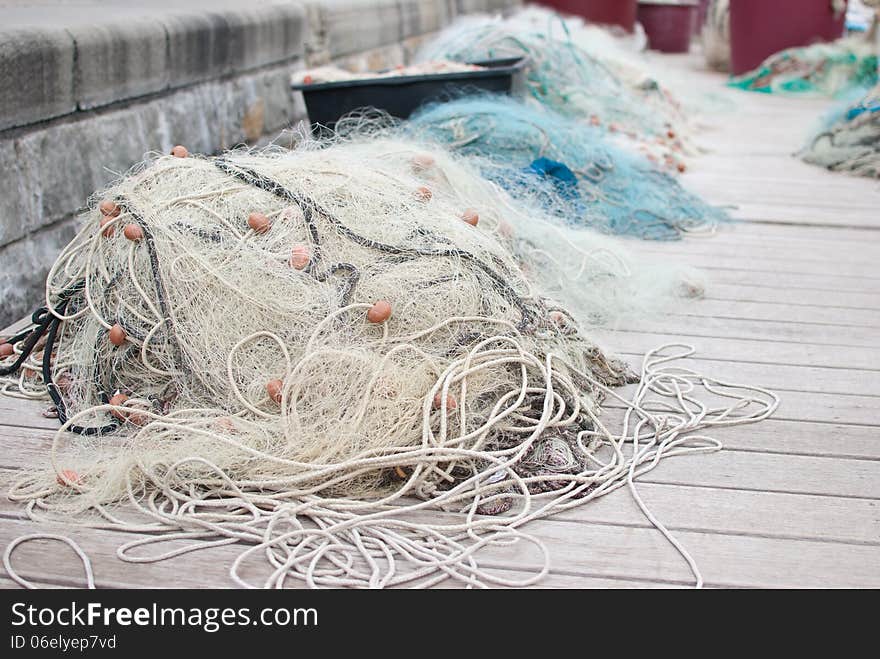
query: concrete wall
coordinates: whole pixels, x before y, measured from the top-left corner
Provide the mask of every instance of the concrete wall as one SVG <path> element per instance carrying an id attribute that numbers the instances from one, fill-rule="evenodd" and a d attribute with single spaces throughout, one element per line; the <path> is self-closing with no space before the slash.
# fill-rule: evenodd
<path id="1" fill-rule="evenodd" d="M 333 61 L 364 70 L 406 62 L 419 42 L 463 13 L 505 11 L 520 4 L 520 0 L 151 0 L 133 3 L 128 0 L 4 0 L 0 13 L 0 183 L 0 328 L 19 318 L 39 303 L 46 272 L 58 251 L 73 235 L 76 214 L 91 196 L 153 151 L 165 152 L 179 142 L 195 152 L 213 153 L 243 142 L 253 143 L 268 135 L 275 135 L 305 117 L 300 97 L 289 90 L 291 74 L 304 66 Z"/>

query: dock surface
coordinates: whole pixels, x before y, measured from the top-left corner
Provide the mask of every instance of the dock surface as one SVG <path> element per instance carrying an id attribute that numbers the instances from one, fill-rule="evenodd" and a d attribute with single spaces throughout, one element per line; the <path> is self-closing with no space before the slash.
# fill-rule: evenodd
<path id="1" fill-rule="evenodd" d="M 792 158 L 830 101 L 775 97 L 723 89 L 724 76 L 699 70 L 699 57 L 653 57 L 655 63 L 687 76 L 695 88 L 715 91 L 735 105 L 707 120 L 713 125 L 698 138 L 709 153 L 695 159 L 683 182 L 713 203 L 738 206 L 733 215 L 742 220 L 710 237 L 692 237 L 676 243 L 628 242 L 636 252 L 697 266 L 709 276 L 706 296 L 671 313 L 598 335 L 604 344 L 636 364 L 643 353 L 665 342 L 687 342 L 698 350 L 691 364 L 712 376 L 769 388 L 781 397 L 781 405 L 772 420 L 713 432 L 726 448 L 718 453 L 670 458 L 637 482 L 644 502 L 696 559 L 708 587 L 880 587 L 880 267 L 880 183 L 825 171 Z M 553 568 L 541 587 L 678 587 L 692 584 L 691 572 L 676 551 L 641 514 L 628 492 L 623 490 L 525 529 L 543 539 L 550 551 Z M 47 527 L 27 520 L 21 507 L 0 495 L 0 548 L 25 533 L 51 531 L 74 538 L 91 558 L 97 587 L 229 587 L 228 566 L 240 550 L 226 546 L 156 563 L 130 564 L 116 558 L 116 549 L 134 535 L 55 524 Z M 57 421 L 41 415 L 47 404 L 0 397 L 0 474 L 3 490 L 18 469 L 44 461 Z M 73 552 L 58 543 L 32 542 L 15 553 L 15 565 L 22 576 L 46 587 L 82 587 L 82 567 Z M 490 563 L 493 570 L 523 579 L 533 559 L 529 547 L 511 547 Z M 3 574 L 0 587 L 18 587 Z"/>

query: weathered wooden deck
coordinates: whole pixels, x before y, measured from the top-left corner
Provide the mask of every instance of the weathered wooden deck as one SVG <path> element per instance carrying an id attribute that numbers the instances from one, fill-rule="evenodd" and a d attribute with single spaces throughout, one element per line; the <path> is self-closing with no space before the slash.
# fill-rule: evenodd
<path id="1" fill-rule="evenodd" d="M 783 398 L 773 420 L 713 433 L 726 444 L 723 452 L 669 459 L 639 482 L 643 499 L 699 562 L 708 587 L 880 587 L 880 294 L 880 184 L 832 174 L 790 158 L 828 102 L 728 92 L 739 108 L 717 118 L 718 125 L 700 140 L 712 152 L 697 161 L 686 183 L 715 203 L 739 205 L 736 215 L 746 221 L 709 238 L 693 238 L 677 244 L 633 243 L 644 254 L 667 256 L 702 268 L 711 278 L 706 298 L 660 319 L 601 334 L 605 344 L 634 359 L 657 344 L 682 340 L 696 345 L 698 367 L 718 377 L 772 388 Z M 625 489 L 528 529 L 546 541 L 554 561 L 551 575 L 541 584 L 548 587 L 666 587 L 690 584 L 692 576 L 678 554 L 643 518 Z M 115 557 L 116 547 L 131 537 L 124 533 L 53 526 L 78 541 L 92 559 L 98 587 L 190 587 L 231 585 L 225 571 L 237 550 L 225 547 L 154 564 L 124 564 Z M 0 397 L 0 468 L 7 474 L 43 457 L 56 422 L 39 415 L 44 406 Z M 30 543 L 15 554 L 21 575 L 48 586 L 80 586 L 82 570 L 73 553 L 57 544 Z M 4 497 L 0 502 L 0 546 L 38 527 Z M 666 58 L 663 62 L 677 69 L 693 68 L 692 84 L 720 89 L 723 77 L 698 71 L 696 58 Z M 492 566 L 501 571 L 522 572 L 530 560 L 513 548 Z M 0 576 L 0 586 L 15 585 Z"/>

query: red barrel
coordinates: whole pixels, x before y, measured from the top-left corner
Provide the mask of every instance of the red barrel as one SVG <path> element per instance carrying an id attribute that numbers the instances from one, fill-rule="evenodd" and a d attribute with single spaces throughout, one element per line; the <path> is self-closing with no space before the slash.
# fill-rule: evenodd
<path id="1" fill-rule="evenodd" d="M 691 39 L 698 9 L 697 0 L 640 0 L 638 8 L 638 19 L 644 28 L 648 39 L 649 48 L 668 53 L 685 53 L 690 51 Z"/>
<path id="2" fill-rule="evenodd" d="M 634 29 L 636 18 L 638 0 L 538 0 L 539 4 L 548 6 L 562 13 L 580 16 L 589 22 L 599 24 L 619 26 L 631 33 Z"/>
<path id="3" fill-rule="evenodd" d="M 743 74 L 756 68 L 769 56 L 787 48 L 805 46 L 818 41 L 829 41 L 842 37 L 845 24 L 845 11 L 835 13 L 832 0 L 730 0 L 731 71 L 735 75 Z"/>

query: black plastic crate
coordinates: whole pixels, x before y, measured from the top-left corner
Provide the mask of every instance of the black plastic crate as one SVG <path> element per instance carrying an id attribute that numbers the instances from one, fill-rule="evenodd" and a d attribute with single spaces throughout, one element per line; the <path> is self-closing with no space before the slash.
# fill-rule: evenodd
<path id="1" fill-rule="evenodd" d="M 293 90 L 303 92 L 311 124 L 333 128 L 341 117 L 357 109 L 372 107 L 382 110 L 397 118 L 406 119 L 425 104 L 471 93 L 492 93 L 509 94 L 516 91 L 523 83 L 523 75 L 526 59 L 521 57 L 474 62 L 468 63 L 486 67 L 482 70 L 410 76 L 395 76 L 371 79 L 360 79 L 334 82 L 292 85 Z"/>

